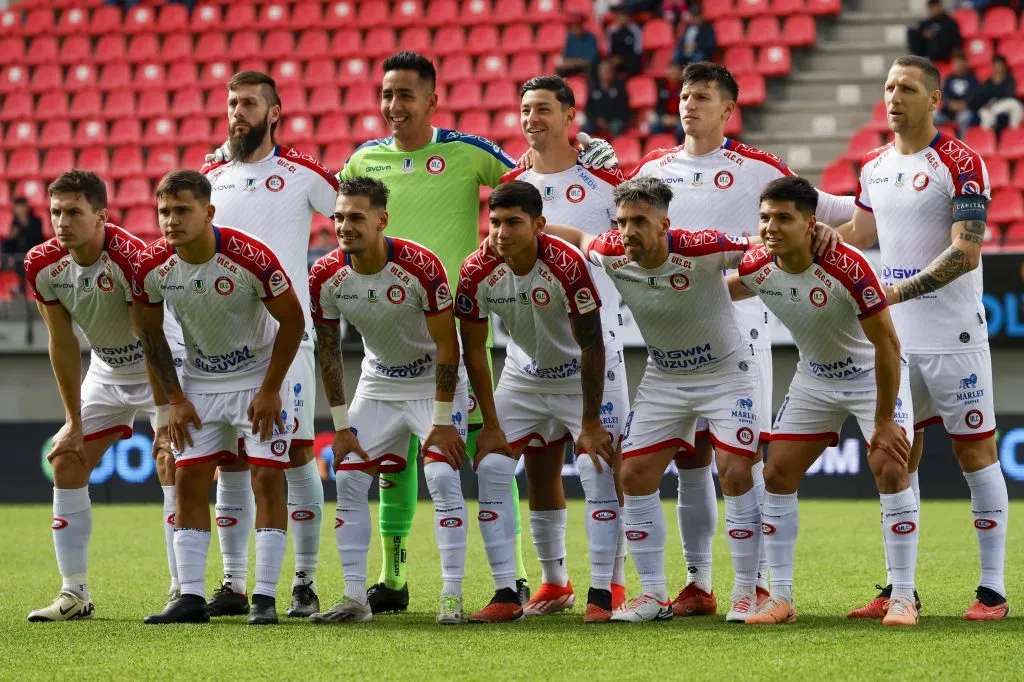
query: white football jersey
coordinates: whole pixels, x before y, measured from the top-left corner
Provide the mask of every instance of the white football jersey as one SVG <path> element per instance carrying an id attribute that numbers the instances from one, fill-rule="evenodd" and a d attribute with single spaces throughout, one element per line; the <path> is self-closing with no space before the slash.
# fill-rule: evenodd
<path id="1" fill-rule="evenodd" d="M 516 275 L 496 252 L 481 248 L 465 260 L 461 269 L 456 302 L 456 316 L 466 320 L 485 320 L 492 311 L 501 318 L 511 338 L 506 350 L 506 361 L 498 385 L 512 390 L 560 394 L 579 394 L 582 390 L 580 378 L 580 348 L 573 335 L 569 318 L 599 310 L 601 302 L 586 261 L 580 252 L 568 243 L 556 237 L 542 233 L 538 237 L 538 257 L 531 271 L 523 276 Z M 619 367 L 619 359 L 613 354 L 606 354 L 607 368 Z"/>
<path id="2" fill-rule="evenodd" d="M 899 155 L 892 142 L 867 154 L 863 159 L 856 201 L 860 208 L 874 213 L 882 262 L 882 282 L 887 285 L 897 284 L 918 274 L 951 245 L 953 197 L 976 195 L 991 199 L 989 178 L 983 159 L 968 146 L 951 136 L 939 133 L 928 147 L 912 155 Z M 988 348 L 988 331 L 982 299 L 983 275 L 980 263 L 978 268 L 963 275 L 939 290 L 894 306 L 891 314 L 904 350 L 911 353 L 953 353 Z"/>
<path id="3" fill-rule="evenodd" d="M 222 393 L 261 387 L 270 360 L 278 324 L 266 309 L 263 301 L 274 298 L 291 288 L 290 280 L 273 251 L 264 243 L 241 230 L 214 226 L 217 247 L 214 257 L 200 265 L 184 262 L 164 239 L 153 241 L 139 256 L 134 282 L 134 295 L 137 302 L 153 305 L 163 304 L 173 312 L 181 327 L 185 344 L 186 358 L 183 370 L 183 387 L 185 391 L 200 393 Z"/>
<path id="4" fill-rule="evenodd" d="M 25 272 L 30 292 L 36 300 L 48 305 L 63 305 L 91 345 L 91 360 L 88 373 L 101 383 L 122 385 L 146 382 L 147 378 L 142 344 L 133 331 L 129 306 L 132 300 L 132 281 L 135 259 L 145 247 L 145 243 L 122 228 L 108 223 L 105 227 L 104 245 L 99 257 L 92 265 L 84 267 L 77 264 L 71 254 L 54 238 L 32 248 L 25 257 Z"/>
<path id="5" fill-rule="evenodd" d="M 614 189 L 625 179 L 619 170 L 587 169 L 578 163 L 561 173 L 542 174 L 530 169 L 518 168 L 502 176 L 502 183 L 517 179 L 528 183 L 540 190 L 543 200 L 543 215 L 549 223 L 570 225 L 594 236 L 599 236 L 615 224 L 616 210 L 613 197 Z M 621 298 L 617 290 L 606 273 L 601 270 L 593 270 L 592 275 L 602 302 L 601 312 L 602 326 L 606 340 L 606 353 L 621 353 L 623 344 L 618 331 L 622 325 Z"/>
<path id="6" fill-rule="evenodd" d="M 314 212 L 330 217 L 334 213 L 338 182 L 334 175 L 315 158 L 288 147 L 277 147 L 262 160 L 246 163 L 235 160 L 229 162 L 206 164 L 201 170 L 211 183 L 213 189 L 211 202 L 216 208 L 216 224 L 243 230 L 262 240 L 279 257 L 304 309 L 307 322 L 303 345 L 313 346 L 312 324 L 309 315 L 308 264 L 308 249 Z"/>
<path id="7" fill-rule="evenodd" d="M 380 272 L 370 275 L 359 274 L 351 265 L 350 257 L 337 249 L 317 260 L 310 272 L 309 283 L 312 299 L 312 317 L 319 324 L 337 325 L 342 317 L 358 329 L 363 338 L 364 350 L 361 375 L 355 395 L 382 400 L 420 400 L 434 397 L 437 347 L 427 329 L 426 317 L 451 309 L 452 299 L 445 269 L 436 255 L 421 245 L 408 240 L 388 238 L 388 262 Z"/>
<path id="8" fill-rule="evenodd" d="M 758 295 L 791 333 L 800 353 L 797 370 L 837 390 L 868 390 L 874 387 L 874 347 L 864 334 L 859 321 L 886 309 L 887 303 L 875 272 L 861 252 L 846 244 L 839 244 L 836 248 L 819 257 L 803 273 L 795 274 L 782 270 L 765 246 L 759 245 L 750 249 L 739 266 L 739 274 L 744 284 Z"/>
<path id="9" fill-rule="evenodd" d="M 694 232 L 672 228 L 668 232 L 669 258 L 657 268 L 647 269 L 628 259 L 617 229 L 608 231 L 588 246 L 587 257 L 610 276 L 637 323 L 648 349 L 648 368 L 679 375 L 705 375 L 724 369 L 734 372 L 737 364 L 753 358 L 753 347 L 742 344 L 723 271 L 737 268 L 749 246 L 747 239 L 709 230 Z"/>
<path id="10" fill-rule="evenodd" d="M 656 177 L 668 183 L 674 193 L 668 213 L 672 227 L 690 230 L 715 229 L 737 237 L 758 235 L 760 193 L 768 183 L 781 177 L 795 175 L 779 157 L 771 153 L 725 138 L 721 146 L 708 154 L 697 156 L 689 155 L 683 146 L 653 150 L 642 159 L 628 177 L 643 175 Z M 743 343 L 752 343 L 757 349 L 770 349 L 771 345 L 764 306 L 757 298 L 735 302 Z"/>

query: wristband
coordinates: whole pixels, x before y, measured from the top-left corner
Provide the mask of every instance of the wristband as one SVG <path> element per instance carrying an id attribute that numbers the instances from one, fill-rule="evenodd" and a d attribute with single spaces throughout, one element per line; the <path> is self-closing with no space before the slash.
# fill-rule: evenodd
<path id="1" fill-rule="evenodd" d="M 168 426 L 168 421 L 169 405 L 158 405 L 155 409 L 155 428 L 158 429 L 163 428 Z"/>
<path id="2" fill-rule="evenodd" d="M 433 425 L 452 425 L 453 401 L 444 402 L 440 401 L 435 401 L 433 420 Z"/>
<path id="3" fill-rule="evenodd" d="M 334 426 L 336 431 L 346 430 L 350 428 L 347 405 L 344 404 L 336 406 L 331 406 L 330 410 Z"/>

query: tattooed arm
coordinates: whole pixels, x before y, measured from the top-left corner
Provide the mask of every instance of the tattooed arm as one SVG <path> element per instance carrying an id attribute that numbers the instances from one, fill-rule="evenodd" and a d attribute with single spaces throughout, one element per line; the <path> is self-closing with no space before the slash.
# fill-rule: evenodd
<path id="1" fill-rule="evenodd" d="M 318 355 L 325 392 L 328 398 L 329 405 L 333 407 L 346 404 L 345 396 L 343 367 L 341 345 L 341 330 L 339 325 L 330 325 L 314 322 L 318 345 Z"/>
<path id="2" fill-rule="evenodd" d="M 599 310 L 594 310 L 571 319 L 571 323 L 573 334 L 581 350 L 581 375 L 583 398 L 583 423 L 600 423 L 600 408 L 604 390 L 605 351 Z"/>
<path id="3" fill-rule="evenodd" d="M 451 402 L 455 394 L 458 378 L 459 355 L 460 351 L 454 318 L 451 308 L 426 317 L 427 330 L 437 347 L 436 364 L 436 389 L 435 400 L 441 402 Z"/>
<path id="4" fill-rule="evenodd" d="M 163 329 L 164 313 L 163 305 L 151 305 L 136 303 L 132 307 L 133 326 L 142 343 L 148 368 L 148 372 L 155 396 L 166 396 L 166 401 L 172 403 L 178 402 L 184 398 L 174 365 L 172 354 Z"/>
<path id="5" fill-rule="evenodd" d="M 979 267 L 986 226 L 985 221 L 980 219 L 969 219 L 955 222 L 952 228 L 952 244 L 925 269 L 913 277 L 891 288 L 887 293 L 892 293 L 896 296 L 890 299 L 890 303 L 898 303 L 922 296 L 940 289 L 961 276 Z"/>

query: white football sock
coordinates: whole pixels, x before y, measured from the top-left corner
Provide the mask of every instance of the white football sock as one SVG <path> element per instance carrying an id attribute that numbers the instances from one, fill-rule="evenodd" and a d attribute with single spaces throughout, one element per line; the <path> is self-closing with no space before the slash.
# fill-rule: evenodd
<path id="1" fill-rule="evenodd" d="M 462 583 L 465 572 L 465 560 L 467 537 L 467 511 L 459 474 L 448 463 L 428 459 L 423 471 L 434 506 L 434 530 L 440 556 L 443 587 L 442 593 L 446 595 L 457 596 L 462 594 Z"/>
<path id="2" fill-rule="evenodd" d="M 367 604 L 366 586 L 368 555 L 371 536 L 371 526 L 368 500 L 369 490 L 374 478 L 363 471 L 343 470 L 336 473 L 337 505 L 335 527 L 336 544 L 342 566 L 345 583 L 344 594 L 362 604 Z"/>
<path id="3" fill-rule="evenodd" d="M 919 512 L 921 508 L 921 496 L 918 471 L 915 471 L 908 474 L 909 484 L 914 493 Z"/>
<path id="4" fill-rule="evenodd" d="M 909 473 L 908 477 L 910 486 L 913 491 L 920 517 L 920 509 L 921 497 L 920 492 L 918 471 Z M 888 550 L 884 541 L 884 525 L 883 528 L 883 546 L 885 549 L 886 580 L 886 586 L 893 586 L 892 573 L 889 560 Z M 920 528 L 920 523 L 917 527 Z"/>
<path id="5" fill-rule="evenodd" d="M 250 470 L 235 472 L 220 470 L 218 476 L 215 510 L 218 536 L 222 555 L 224 582 L 230 586 L 233 591 L 242 594 L 247 593 L 247 585 L 249 550 L 249 539 L 255 523 L 256 504 L 251 482 Z"/>
<path id="6" fill-rule="evenodd" d="M 569 582 L 566 564 L 566 541 L 567 509 L 530 511 L 530 529 L 537 556 L 542 570 L 542 583 L 550 583 L 555 585 L 564 586 Z"/>
<path id="7" fill-rule="evenodd" d="M 639 576 L 643 592 L 650 595 L 663 602 L 668 599 L 664 566 L 664 552 L 667 530 L 659 492 L 641 496 L 625 495 L 624 518 L 625 535 L 630 553 Z"/>
<path id="8" fill-rule="evenodd" d="M 766 491 L 765 500 L 761 513 L 763 537 L 771 573 L 771 596 L 787 599 L 792 605 L 793 601 L 792 589 L 795 547 L 798 533 L 798 493 L 786 494 L 774 494 Z"/>
<path id="9" fill-rule="evenodd" d="M 761 514 L 755 491 L 752 489 L 739 496 L 724 496 L 725 502 L 726 528 L 728 541 L 734 569 L 734 596 L 753 596 L 757 580 L 757 571 L 761 530 Z"/>
<path id="10" fill-rule="evenodd" d="M 276 598 L 277 584 L 280 577 L 287 540 L 287 536 L 284 530 L 273 528 L 257 528 L 255 546 L 255 586 L 252 593 Z"/>
<path id="11" fill-rule="evenodd" d="M 602 473 L 598 474 L 589 455 L 580 455 L 576 462 L 585 497 L 585 526 L 588 542 L 591 567 L 591 588 L 610 591 L 614 570 L 618 540 L 622 533 L 622 523 L 612 468 L 604 464 Z"/>
<path id="12" fill-rule="evenodd" d="M 626 586 L 625 561 L 627 552 L 626 541 L 624 533 L 624 507 L 618 507 L 620 519 L 621 519 L 620 527 L 616 541 L 616 548 L 615 561 L 613 569 L 612 584 Z"/>
<path id="13" fill-rule="evenodd" d="M 892 577 L 892 596 L 905 598 L 913 602 L 915 573 L 919 532 L 919 513 L 913 491 L 909 487 L 899 493 L 891 494 L 880 494 L 882 513 L 882 530 Z"/>
<path id="14" fill-rule="evenodd" d="M 754 491 L 759 507 L 763 506 L 766 492 L 764 478 L 764 463 L 763 459 L 759 459 L 753 466 L 751 471 L 754 484 Z M 758 548 L 759 559 L 758 564 L 757 586 L 767 590 L 769 589 L 769 572 L 766 551 L 764 547 L 763 540 L 759 533 Z"/>
<path id="15" fill-rule="evenodd" d="M 699 589 L 709 593 L 712 591 L 712 543 L 718 520 L 718 510 L 711 465 L 696 469 L 679 469 L 677 515 L 681 540 L 688 573 L 688 583 L 695 583 Z"/>
<path id="16" fill-rule="evenodd" d="M 62 489 L 54 488 L 52 532 L 57 563 L 62 579 L 62 590 L 74 592 L 88 601 L 87 568 L 88 547 L 92 528 L 92 514 L 88 486 L 72 489 Z"/>
<path id="17" fill-rule="evenodd" d="M 497 590 L 508 588 L 516 591 L 515 520 L 515 510 L 511 489 L 517 462 L 514 458 L 492 453 L 483 458 L 477 467 L 479 508 L 478 519 L 482 539 Z"/>
<path id="18" fill-rule="evenodd" d="M 169 591 L 172 592 L 179 588 L 174 549 L 174 539 L 176 504 L 176 492 L 174 484 L 167 486 L 161 486 L 164 498 L 162 519 L 165 538 L 165 547 L 171 581 Z"/>
<path id="19" fill-rule="evenodd" d="M 1009 502 L 1006 484 L 998 462 L 978 471 L 964 474 L 970 488 L 972 509 L 979 548 L 981 571 L 979 586 L 986 587 L 1005 597 L 1004 572 L 1006 539 L 1008 524 Z"/>
<path id="20" fill-rule="evenodd" d="M 207 556 L 212 534 L 208 531 L 186 528 L 177 528 L 174 535 L 174 547 L 180 582 L 181 593 L 195 595 L 205 599 L 206 594 L 204 581 L 206 569 Z"/>
<path id="21" fill-rule="evenodd" d="M 323 517 L 324 491 L 316 460 L 314 459 L 300 467 L 290 468 L 285 471 L 287 485 L 289 522 L 295 550 L 295 574 L 292 585 L 306 584 L 315 587 L 315 582 Z"/>

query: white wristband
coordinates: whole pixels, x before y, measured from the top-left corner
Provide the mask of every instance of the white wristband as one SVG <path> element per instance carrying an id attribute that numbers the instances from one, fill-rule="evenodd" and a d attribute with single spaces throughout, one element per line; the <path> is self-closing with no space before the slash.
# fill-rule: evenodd
<path id="1" fill-rule="evenodd" d="M 452 425 L 453 402 L 449 401 L 447 402 L 435 401 L 433 420 L 433 425 Z"/>
<path id="2" fill-rule="evenodd" d="M 163 428 L 168 426 L 169 405 L 160 405 L 155 407 L 155 428 L 158 429 Z"/>
<path id="3" fill-rule="evenodd" d="M 347 405 L 343 404 L 336 406 L 332 406 L 330 410 L 334 426 L 336 432 L 350 428 Z"/>

